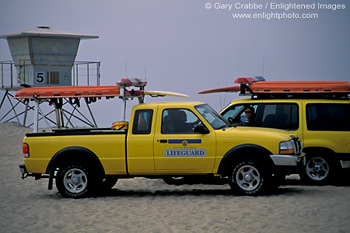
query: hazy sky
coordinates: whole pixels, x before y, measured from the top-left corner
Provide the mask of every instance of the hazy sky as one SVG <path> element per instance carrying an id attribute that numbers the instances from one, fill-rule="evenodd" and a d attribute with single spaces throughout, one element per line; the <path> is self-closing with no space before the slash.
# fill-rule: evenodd
<path id="1" fill-rule="evenodd" d="M 47 25 L 59 30 L 98 35 L 99 39 L 81 41 L 76 60 L 101 61 L 101 77 L 103 85 L 110 85 L 126 76 L 126 63 L 128 77 L 147 77 L 149 90 L 162 90 L 180 92 L 191 96 L 190 100 L 206 101 L 218 111 L 231 100 L 239 96 L 235 94 L 223 94 L 197 95 L 200 90 L 232 85 L 236 77 L 262 75 L 268 80 L 350 80 L 350 0 L 287 0 L 283 2 L 278 0 L 237 0 L 233 1 L 199 0 L 119 0 L 112 1 L 68 0 L 55 1 L 41 0 L 0 0 L 0 34 L 32 29 L 39 25 Z M 99 122 L 111 122 L 119 120 L 120 103 L 116 100 L 111 100 L 106 103 L 93 105 L 97 112 L 109 110 L 110 114 L 96 114 Z M 0 60 L 12 60 L 6 41 L 2 39 L 0 43 Z M 233 19 L 236 13 L 258 14 L 265 19 Z M 182 100 L 172 97 L 154 99 L 147 96 L 146 101 L 171 101 Z M 286 10 L 289 6 L 315 8 L 306 10 L 296 9 Z M 243 9 L 248 3 L 264 9 Z M 284 9 L 277 10 L 278 6 Z"/>

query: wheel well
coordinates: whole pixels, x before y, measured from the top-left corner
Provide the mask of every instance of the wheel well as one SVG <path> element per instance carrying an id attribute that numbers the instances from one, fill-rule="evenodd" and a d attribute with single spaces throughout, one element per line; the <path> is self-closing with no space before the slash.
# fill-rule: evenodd
<path id="1" fill-rule="evenodd" d="M 104 176 L 104 170 L 102 165 L 100 161 L 96 155 L 93 152 L 86 148 L 80 147 L 69 147 L 61 150 L 54 155 L 50 161 L 47 168 L 46 173 L 50 174 L 50 172 L 55 171 L 59 166 L 68 161 L 76 160 L 77 161 L 83 161 L 95 171 L 96 171 L 99 176 Z"/>
<path id="2" fill-rule="evenodd" d="M 336 159 L 334 151 L 328 148 L 320 147 L 308 147 L 303 149 L 303 153 L 304 151 L 306 155 L 306 157 L 308 157 L 308 153 L 311 154 L 320 154 L 320 156 L 324 157 L 329 160 L 329 161 L 338 165 L 340 165 L 340 161 Z"/>
<path id="3" fill-rule="evenodd" d="M 231 166 L 234 162 L 246 157 L 255 158 L 267 163 L 271 168 L 273 165 L 273 163 L 269 155 L 273 154 L 268 150 L 260 146 L 252 144 L 244 144 L 246 145 L 241 145 L 233 148 L 226 153 L 222 159 L 219 166 L 218 170 L 218 174 L 225 176 L 227 175 Z"/>

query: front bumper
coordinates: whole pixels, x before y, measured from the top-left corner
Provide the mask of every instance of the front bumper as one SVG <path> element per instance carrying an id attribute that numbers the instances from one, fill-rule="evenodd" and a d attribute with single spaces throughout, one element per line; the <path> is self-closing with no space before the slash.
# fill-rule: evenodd
<path id="1" fill-rule="evenodd" d="M 350 169 L 350 160 L 340 160 L 341 167 L 344 169 Z"/>
<path id="2" fill-rule="evenodd" d="M 297 166 L 301 164 L 304 165 L 306 164 L 306 160 L 305 153 L 301 153 L 301 155 L 270 155 L 270 157 L 275 165 L 278 166 Z"/>

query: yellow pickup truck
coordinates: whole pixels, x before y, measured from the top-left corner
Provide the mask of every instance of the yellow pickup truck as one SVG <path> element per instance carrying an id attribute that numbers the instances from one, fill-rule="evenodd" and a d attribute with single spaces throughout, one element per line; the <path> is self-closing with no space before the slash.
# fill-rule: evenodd
<path id="1" fill-rule="evenodd" d="M 20 166 L 22 177 L 32 176 L 37 179 L 49 177 L 49 189 L 52 189 L 54 177 L 58 191 L 64 197 L 78 198 L 88 196 L 99 190 L 113 187 L 118 179 L 138 177 L 163 178 L 174 176 L 204 176 L 209 174 L 213 176 L 228 177 L 229 184 L 234 193 L 240 195 L 258 195 L 271 189 L 278 177 L 297 172 L 299 165 L 303 163 L 302 146 L 298 137 L 286 131 L 249 127 L 229 127 L 227 122 L 207 104 L 200 102 L 168 102 L 164 103 L 139 104 L 133 107 L 128 128 L 123 130 L 104 128 L 76 129 L 63 129 L 50 132 L 29 133 L 25 137 L 23 143 L 24 164 Z"/>

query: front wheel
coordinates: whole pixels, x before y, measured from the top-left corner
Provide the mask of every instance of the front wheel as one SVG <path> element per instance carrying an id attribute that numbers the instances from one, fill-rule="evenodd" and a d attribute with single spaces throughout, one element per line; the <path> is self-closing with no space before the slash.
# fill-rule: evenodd
<path id="1" fill-rule="evenodd" d="M 268 186 L 269 178 L 271 175 L 265 167 L 262 161 L 252 158 L 246 158 L 248 159 L 243 159 L 234 164 L 231 169 L 229 175 L 229 184 L 232 190 L 235 194 L 242 195 L 259 195 L 265 192 Z"/>
<path id="2" fill-rule="evenodd" d="M 71 161 L 66 163 L 59 167 L 56 178 L 56 186 L 59 192 L 63 197 L 74 198 L 79 198 L 88 196 L 91 193 L 94 181 L 93 183 L 92 175 L 88 166 L 82 162 L 76 161 Z"/>
<path id="3" fill-rule="evenodd" d="M 331 178 L 336 176 L 335 166 L 327 157 L 320 155 L 316 154 L 312 154 L 310 153 L 307 157 L 307 161 L 304 170 L 300 175 L 301 175 L 302 180 L 309 184 L 319 185 L 323 185 L 329 183 L 331 180 Z"/>

